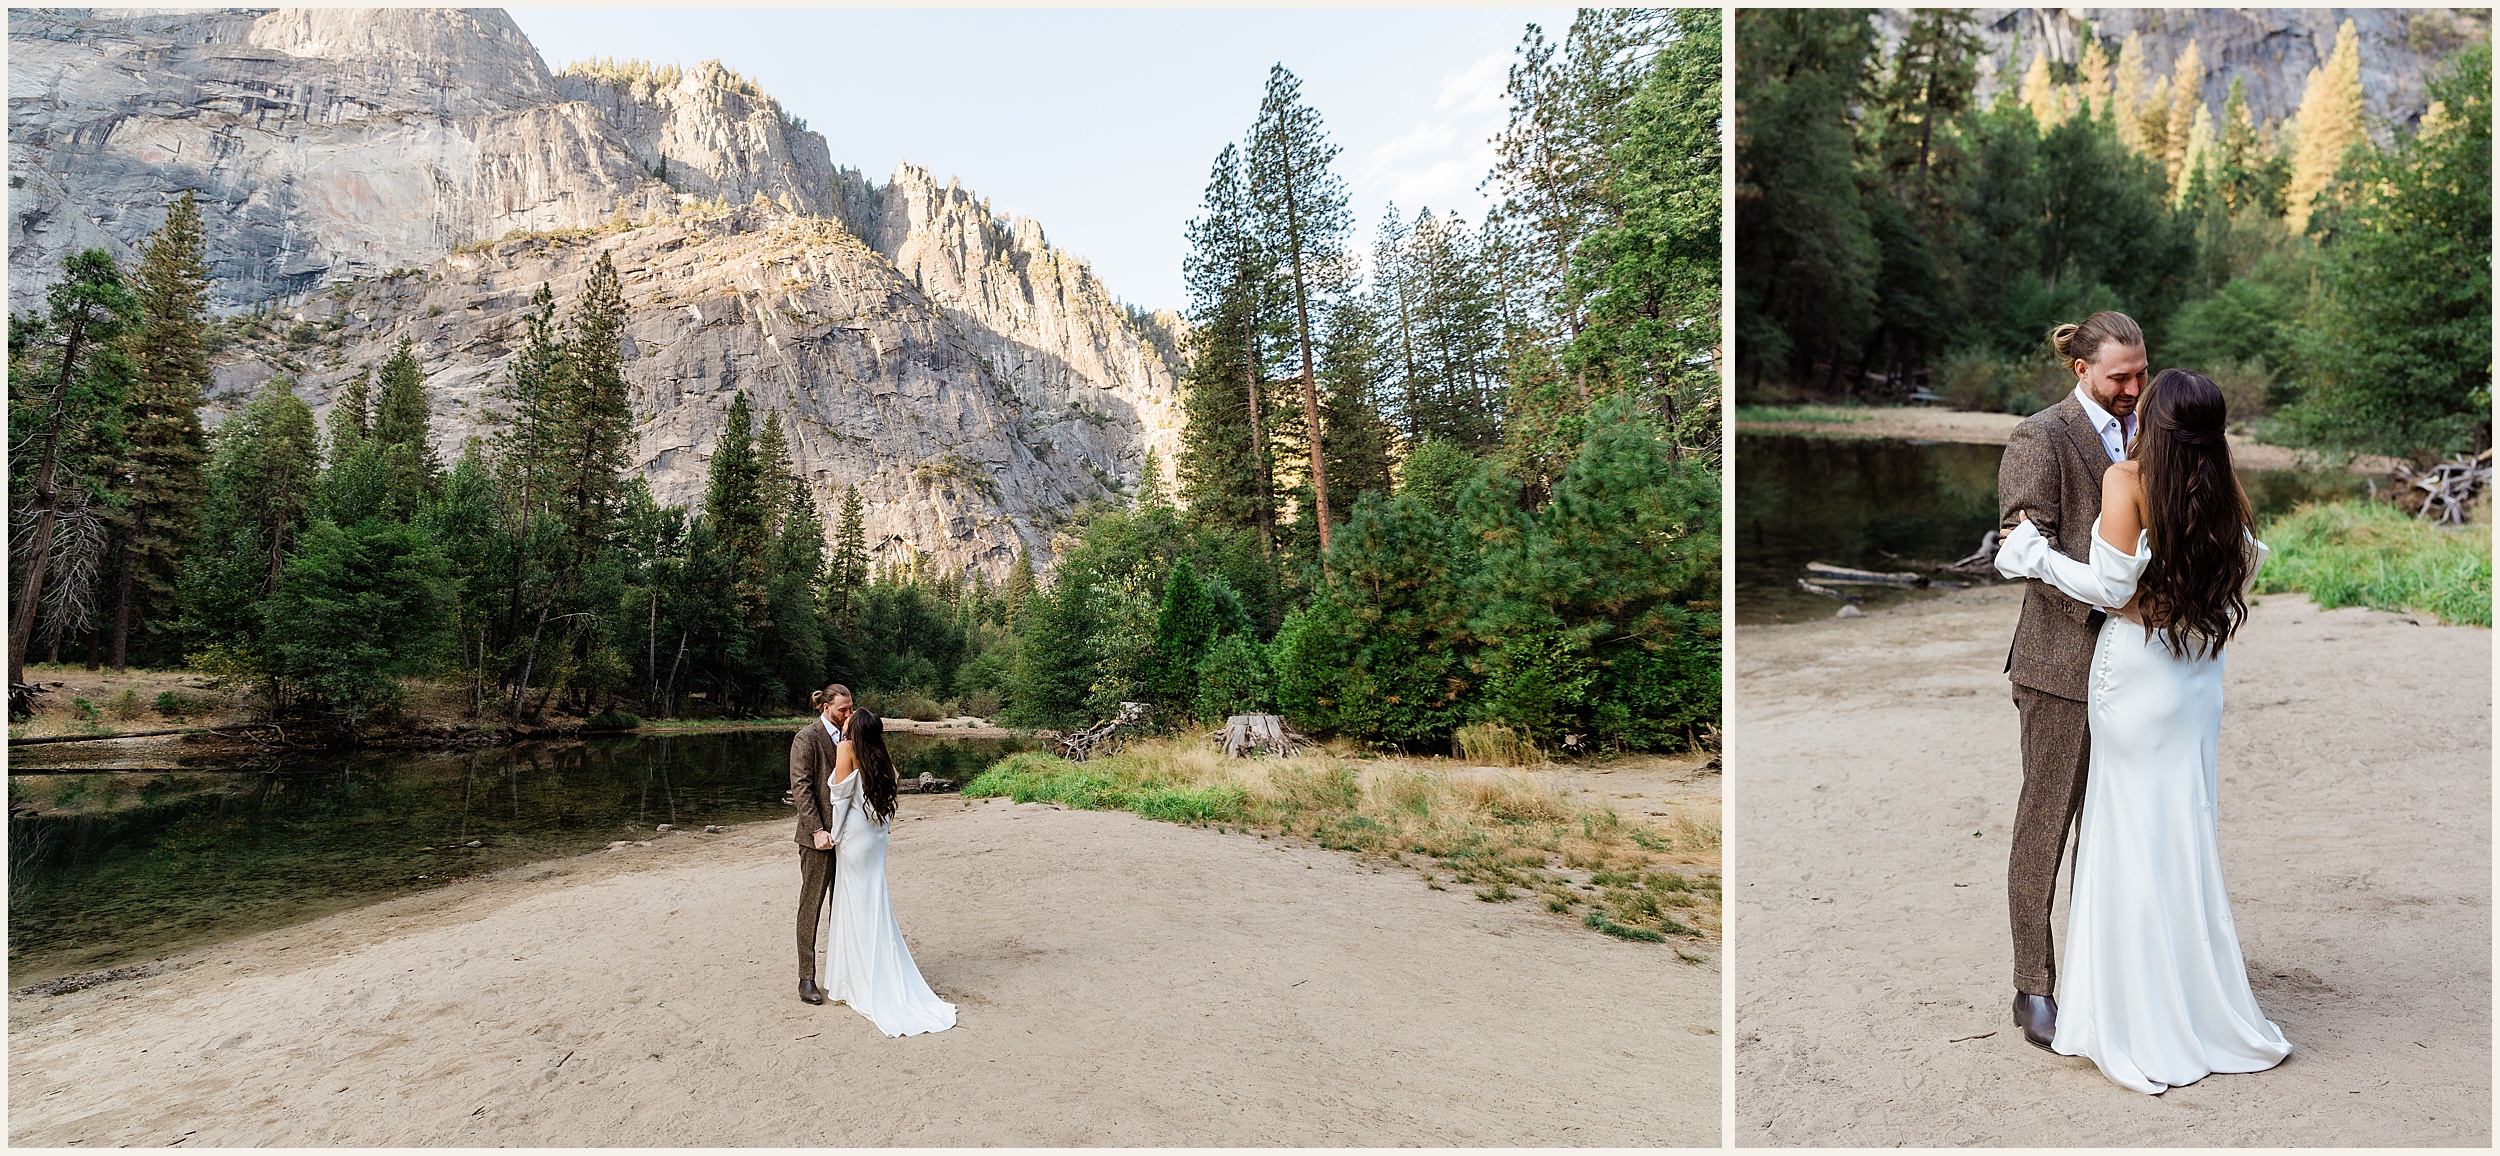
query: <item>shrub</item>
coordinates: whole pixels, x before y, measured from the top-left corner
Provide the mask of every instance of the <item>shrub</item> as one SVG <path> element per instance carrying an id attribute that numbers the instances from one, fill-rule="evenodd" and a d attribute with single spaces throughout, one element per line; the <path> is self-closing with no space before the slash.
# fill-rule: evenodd
<path id="1" fill-rule="evenodd" d="M 942 704 L 919 690 L 909 688 L 900 691 L 884 693 L 865 693 L 859 698 L 860 705 L 883 717 L 892 718 L 905 718 L 917 721 L 935 721 L 948 717 Z"/>
<path id="2" fill-rule="evenodd" d="M 71 705 L 71 714 L 74 719 L 84 722 L 94 722 L 99 720 L 100 714 L 92 702 L 84 697 L 73 697 Z"/>
<path id="3" fill-rule="evenodd" d="M 959 701 L 958 708 L 963 714 L 987 720 L 997 714 L 1001 706 L 1001 698 L 995 690 L 984 688 L 966 693 Z"/>
<path id="4" fill-rule="evenodd" d="M 2388 611 L 2429 613 L 2451 623 L 2490 627 L 2493 591 L 2491 529 L 2487 523 L 2447 529 L 2407 515 L 2385 503 L 2357 500 L 2305 504 L 2265 526 L 2259 535 L 2274 552 L 2257 575 L 2256 590 L 2261 593 L 2300 591 L 2325 608 L 2360 605 Z"/>
<path id="5" fill-rule="evenodd" d="M 638 716 L 630 712 L 615 708 L 610 708 L 585 720 L 584 729 L 601 730 L 629 730 L 638 728 L 643 720 Z"/>
<path id="6" fill-rule="evenodd" d="M 1196 717 L 1213 722 L 1236 714 L 1273 712 L 1275 699 L 1266 648 L 1246 636 L 1236 634 L 1223 638 L 1210 648 L 1197 667 Z"/>
<path id="7" fill-rule="evenodd" d="M 159 714 L 169 718 L 180 719 L 187 717 L 195 709 L 196 703 L 173 690 L 159 692 L 154 701 L 154 708 Z"/>
<path id="8" fill-rule="evenodd" d="M 126 721 L 136 719 L 142 714 L 143 708 L 135 690 L 125 688 L 109 702 L 107 709 L 115 719 Z"/>

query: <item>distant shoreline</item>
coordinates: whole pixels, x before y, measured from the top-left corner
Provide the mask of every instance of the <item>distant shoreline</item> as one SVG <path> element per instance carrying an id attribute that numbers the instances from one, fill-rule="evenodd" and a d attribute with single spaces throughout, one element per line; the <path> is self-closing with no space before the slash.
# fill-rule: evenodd
<path id="1" fill-rule="evenodd" d="M 2004 446 L 2022 418 L 2011 414 L 1906 406 L 1822 406 L 1758 407 L 1740 407 L 1736 430 L 1740 434 L 1791 434 L 1822 437 L 1921 440 Z M 2229 438 L 2236 466 L 2243 469 L 2280 470 L 2318 470 L 2331 468 L 2308 451 L 2260 443 L 2236 434 Z M 2396 459 L 2365 455 L 2356 457 L 2342 472 L 2358 475 L 2383 474 L 2397 464 Z M 1766 420 L 1759 415 L 1775 409 L 1792 411 L 1796 417 Z"/>

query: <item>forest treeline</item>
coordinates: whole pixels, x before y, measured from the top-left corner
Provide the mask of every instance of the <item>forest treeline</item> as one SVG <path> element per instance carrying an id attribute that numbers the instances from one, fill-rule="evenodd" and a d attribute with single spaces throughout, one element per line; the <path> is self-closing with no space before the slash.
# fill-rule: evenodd
<path id="1" fill-rule="evenodd" d="M 2218 109 L 2203 96 L 2208 70 L 2192 40 L 2165 74 L 2148 66 L 2140 39 L 2084 34 L 2075 62 L 1986 54 L 1970 10 L 1916 9 L 1897 44 L 1883 49 L 1868 10 L 1747 10 L 1739 13 L 1736 91 L 1739 400 L 1781 401 L 1813 393 L 1904 395 L 1918 383 L 1962 407 L 2032 412 L 2069 390 L 2046 352 L 2046 331 L 2099 309 L 2123 309 L 2145 325 L 2155 365 L 2196 367 L 2223 385 L 2235 414 L 2274 442 L 2332 450 L 2426 456 L 2490 445 L 2490 48 L 2453 28 L 2422 30 L 2454 47 L 2428 80 L 2429 111 L 2414 125 L 2370 124 L 2363 102 L 2360 41 L 2347 20 L 2294 115 L 2258 124 L 2236 79 Z"/>
<path id="2" fill-rule="evenodd" d="M 1140 700 L 1167 723 L 1280 707 L 1304 727 L 1380 744 L 1443 746 L 1459 725 L 1498 722 L 1547 742 L 1657 750 L 1695 741 L 1718 717 L 1718 31 L 1714 11 L 1584 12 L 1559 43 L 1530 27 L 1508 81 L 1512 110 L 1492 180 L 1502 205 L 1484 221 L 1392 209 L 1370 246 L 1358 250 L 1324 122 L 1280 65 L 1244 139 L 1217 158 L 1201 214 L 1190 223 L 1187 427 L 1179 462 L 1150 462 L 1142 488 L 1081 510 L 1040 576 L 1027 553 L 1001 582 L 921 556 L 871 564 L 856 490 L 822 511 L 791 463 L 782 417 L 733 398 L 698 507 L 663 506 L 631 468 L 622 289 L 605 255 L 571 301 L 540 288 L 501 380 L 488 431 L 444 461 L 429 427 L 425 376 L 409 343 L 340 388 L 324 423 L 279 375 L 207 435 L 197 417 L 209 385 L 208 272 L 195 205 L 183 195 L 130 273 L 93 249 L 70 259 L 42 314 L 11 318 L 12 683 L 29 657 L 199 668 L 255 687 L 273 712 L 360 724 L 399 705 L 411 677 L 457 685 L 472 717 L 528 723 L 551 712 L 757 715 L 791 710 L 825 681 L 849 681 L 898 714 L 974 713 L 1042 727 L 1084 724 Z"/>

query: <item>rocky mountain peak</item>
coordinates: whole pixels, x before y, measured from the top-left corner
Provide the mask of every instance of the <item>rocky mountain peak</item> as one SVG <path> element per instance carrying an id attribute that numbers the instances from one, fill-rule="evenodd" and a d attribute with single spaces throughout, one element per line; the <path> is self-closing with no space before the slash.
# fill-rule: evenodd
<path id="1" fill-rule="evenodd" d="M 882 187 L 832 162 L 825 142 L 752 81 L 717 60 L 683 68 L 596 61 L 552 71 L 502 12 L 422 9 L 135 12 L 17 9 L 10 12 L 10 307 L 35 309 L 68 252 L 97 245 L 128 261 L 182 190 L 199 197 L 219 312 L 260 317 L 220 359 L 211 422 L 275 373 L 323 411 L 340 383 L 412 336 L 434 395 L 437 440 L 447 460 L 490 421 L 524 302 L 542 280 L 568 298 L 602 251 L 626 274 L 637 462 L 663 500 L 695 503 L 729 397 L 741 391 L 792 429 L 794 455 L 830 517 L 843 485 L 859 485 L 879 551 L 921 551 L 1002 577 L 1020 547 L 1048 561 L 1053 528 L 1071 507 L 1136 485 L 1149 447 L 1169 472 L 1179 444 L 1180 319 L 1122 305 L 1079 258 L 1052 247 L 1038 221 L 1000 216 L 959 181 L 904 163 Z"/>

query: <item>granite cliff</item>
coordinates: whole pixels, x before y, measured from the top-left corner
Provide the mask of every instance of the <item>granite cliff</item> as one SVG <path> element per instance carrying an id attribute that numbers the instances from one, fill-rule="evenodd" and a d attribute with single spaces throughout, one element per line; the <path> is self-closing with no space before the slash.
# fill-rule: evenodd
<path id="1" fill-rule="evenodd" d="M 1020 546 L 1048 561 L 1051 530 L 1073 505 L 1136 485 L 1150 447 L 1167 475 L 1179 441 L 1179 319 L 1122 306 L 1083 261 L 1049 245 L 1038 222 L 1003 217 L 957 184 L 905 163 L 882 186 L 832 162 L 825 142 L 754 85 L 716 62 L 679 70 L 601 63 L 552 72 L 500 11 L 427 9 L 123 12 L 15 9 L 10 14 L 10 307 L 34 308 L 65 254 L 93 244 L 128 260 L 181 190 L 200 200 L 221 312 L 266 317 L 220 355 L 210 422 L 279 371 L 321 411 L 341 382 L 410 335 L 425 366 L 444 456 L 486 427 L 529 294 L 543 281 L 567 300 L 603 249 L 626 276 L 637 462 L 663 500 L 695 504 L 728 398 L 739 390 L 791 427 L 794 455 L 830 518 L 843 485 L 860 485 L 875 550 L 920 550 L 1001 576 Z"/>
<path id="2" fill-rule="evenodd" d="M 1995 82 L 2018 86 L 2034 52 L 2043 50 L 2053 63 L 2072 64 L 2079 59 L 2086 34 L 2099 37 L 2112 55 L 2130 33 L 2140 35 L 2148 77 L 2168 76 L 2192 39 L 2206 68 L 2201 96 L 2219 115 L 2234 77 L 2241 80 L 2255 120 L 2267 128 L 2297 110 L 2308 74 L 2331 54 L 2339 26 L 2351 19 L 2359 36 L 2365 104 L 2373 135 L 2384 142 L 2391 126 L 2413 126 L 2427 107 L 2425 80 L 2443 58 L 2466 44 L 2489 39 L 2488 9 L 2376 9 L 2370 8 L 2192 9 L 1978 8 L 1976 29 L 1996 68 Z M 1875 23 L 1887 51 L 1899 40 L 1912 15 L 1907 9 L 1880 9 Z M 1983 75 L 1980 97 L 1991 97 L 1995 88 Z"/>

